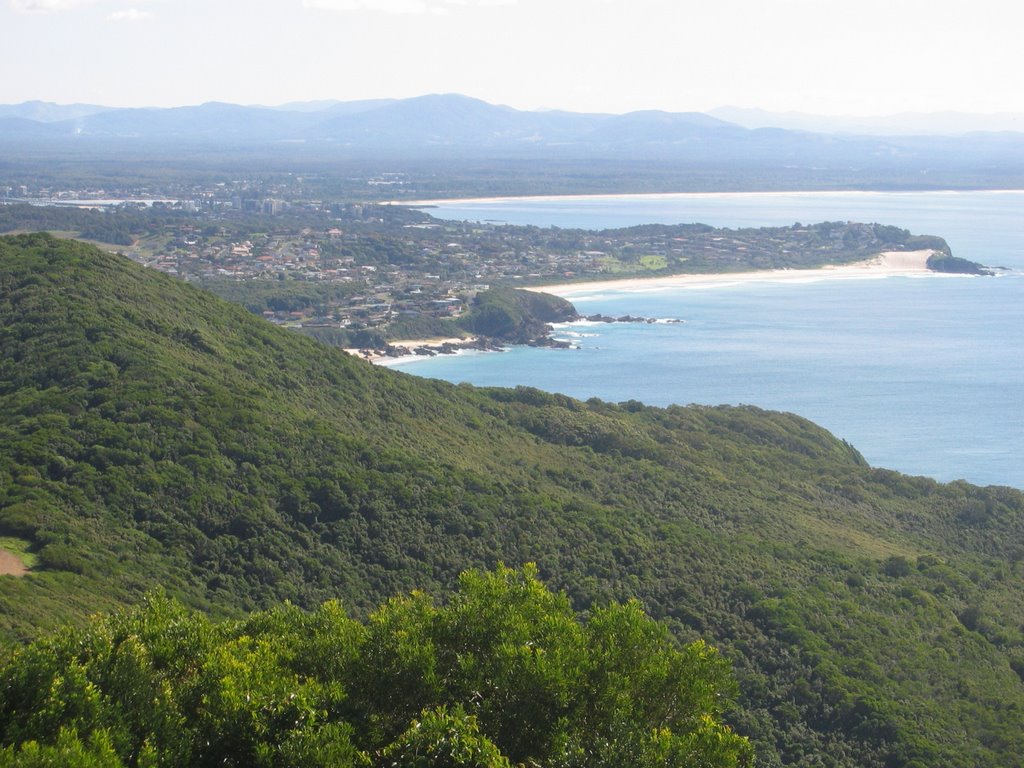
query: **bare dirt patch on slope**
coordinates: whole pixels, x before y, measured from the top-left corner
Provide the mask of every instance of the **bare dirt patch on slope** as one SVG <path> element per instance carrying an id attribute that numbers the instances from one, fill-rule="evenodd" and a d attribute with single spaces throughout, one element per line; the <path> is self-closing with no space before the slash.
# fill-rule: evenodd
<path id="1" fill-rule="evenodd" d="M 21 559 L 17 556 L 0 548 L 0 575 L 24 576 L 28 571 Z"/>

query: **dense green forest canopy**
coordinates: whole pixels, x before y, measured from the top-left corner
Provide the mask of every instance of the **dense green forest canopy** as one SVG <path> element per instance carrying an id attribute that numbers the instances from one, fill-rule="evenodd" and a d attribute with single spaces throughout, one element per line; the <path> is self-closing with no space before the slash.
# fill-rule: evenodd
<path id="1" fill-rule="evenodd" d="M 442 606 L 422 592 L 387 601 L 363 623 L 347 617 L 342 605 L 332 601 L 309 613 L 288 605 L 252 615 L 241 621 L 215 623 L 164 598 L 150 597 L 142 608 L 92 620 L 82 629 L 69 629 L 15 651 L 0 667 L 0 765 L 28 766 L 44 764 L 134 766 L 331 766 L 435 766 L 499 768 L 517 765 L 592 768 L 695 766 L 726 768 L 751 764 L 750 744 L 720 723 L 733 689 L 722 660 L 700 640 L 680 648 L 664 627 L 647 618 L 636 601 L 599 608 L 580 624 L 565 596 L 549 592 L 529 567 L 461 574 L 459 590 Z"/>
<path id="2" fill-rule="evenodd" d="M 0 633 L 13 644 L 89 614 L 141 603 L 156 585 L 189 609 L 232 620 L 289 602 L 310 611 L 335 598 L 360 622 L 391 596 L 422 588 L 436 594 L 453 588 L 462 570 L 528 562 L 584 616 L 632 598 L 685 644 L 704 638 L 730 662 L 740 691 L 726 721 L 751 741 L 759 766 L 1005 766 L 1022 762 L 1024 737 L 1018 725 L 1024 702 L 1024 495 L 1012 489 L 941 483 L 869 467 L 855 450 L 802 418 L 745 407 L 647 407 L 639 403 L 584 402 L 527 388 L 481 389 L 419 379 L 373 366 L 279 328 L 198 289 L 85 245 L 40 234 L 0 238 L 0 547 L 32 562 L 24 577 L 0 576 Z"/>

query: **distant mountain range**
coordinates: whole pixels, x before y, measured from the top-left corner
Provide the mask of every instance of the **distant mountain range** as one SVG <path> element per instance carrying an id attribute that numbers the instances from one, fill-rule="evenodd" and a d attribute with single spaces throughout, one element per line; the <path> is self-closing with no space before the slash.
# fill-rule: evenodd
<path id="1" fill-rule="evenodd" d="M 103 139 L 258 142 L 319 142 L 355 146 L 392 147 L 433 146 L 516 148 L 589 147 L 653 141 L 669 143 L 688 140 L 709 130 L 746 132 L 738 126 L 698 113 L 637 112 L 625 115 L 587 114 L 554 111 L 536 112 L 520 111 L 449 93 L 399 100 L 294 103 L 278 107 L 244 106 L 214 102 L 187 107 L 122 109 L 80 104 L 65 106 L 36 102 L 0 107 L 0 138 L 34 132 L 37 139 Z"/>
<path id="2" fill-rule="evenodd" d="M 723 157 L 752 160 L 792 157 L 828 160 L 841 156 L 894 157 L 944 152 L 965 142 L 964 136 L 936 135 L 955 125 L 970 132 L 986 127 L 1024 127 L 1024 117 L 947 115 L 941 117 L 924 115 L 874 119 L 845 119 L 722 108 L 711 113 L 644 111 L 616 115 L 549 111 L 522 111 L 455 94 L 448 94 L 393 100 L 299 102 L 273 107 L 236 105 L 216 102 L 175 108 L 114 108 L 84 104 L 60 105 L 37 101 L 0 107 L 0 141 L 28 141 L 46 144 L 69 142 L 178 142 L 186 144 L 233 144 L 298 143 L 359 150 L 492 153 L 517 155 L 616 156 L 649 156 L 711 160 Z M 1024 132 L 970 136 L 970 146 L 986 151 L 1024 148 Z"/>
<path id="3" fill-rule="evenodd" d="M 523 111 L 456 94 L 437 94 L 398 100 L 297 102 L 273 107 L 214 103 L 172 108 L 114 108 L 84 104 L 63 105 L 35 102 L 0 107 L 0 151 L 7 167 L 29 180 L 62 157 L 91 163 L 92 177 L 124 174 L 129 158 L 148 170 L 211 167 L 245 169 L 275 167 L 308 172 L 359 165 L 364 176 L 390 169 L 395 162 L 406 172 L 417 166 L 417 194 L 530 194 L 641 191 L 725 191 L 747 189 L 943 189 L 1024 187 L 1024 131 L 974 129 L 1013 127 L 1015 116 L 900 116 L 875 122 L 724 108 L 713 113 L 641 111 L 624 114 Z M 473 178 L 468 186 L 455 180 Z"/>
<path id="4" fill-rule="evenodd" d="M 773 128 L 821 133 L 898 136 L 915 135 L 939 135 L 952 136 L 981 132 L 1024 132 L 1024 113 L 962 113 L 958 112 L 904 113 L 881 116 L 830 116 L 798 112 L 775 112 L 754 108 L 723 106 L 709 111 L 707 125 L 729 123 L 748 129 Z M 290 122 L 299 129 L 322 119 L 375 111 L 401 102 L 426 105 L 473 103 L 479 108 L 492 107 L 485 102 L 462 96 L 450 94 L 404 99 L 379 99 L 350 101 L 326 100 L 287 103 L 275 106 L 250 105 L 242 108 L 254 112 L 318 116 L 307 120 L 297 119 Z M 14 117 L 41 123 L 57 123 L 82 120 L 103 113 L 117 112 L 131 120 L 140 113 L 175 113 L 187 115 L 197 112 L 216 112 L 218 107 L 227 106 L 213 102 L 194 107 L 164 108 L 119 108 L 90 104 L 61 104 L 34 100 L 12 105 L 0 105 L 0 119 Z M 594 114 L 586 115 L 556 110 L 525 112 L 492 106 L 505 114 L 548 115 L 571 116 L 595 119 L 621 117 L 629 115 Z M 672 113 L 649 111 L 631 115 L 659 115 L 664 119 L 681 118 L 689 122 L 700 113 Z"/>

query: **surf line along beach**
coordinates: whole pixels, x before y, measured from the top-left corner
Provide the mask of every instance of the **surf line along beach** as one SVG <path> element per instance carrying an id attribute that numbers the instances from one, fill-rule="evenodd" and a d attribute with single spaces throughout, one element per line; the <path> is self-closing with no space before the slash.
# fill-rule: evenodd
<path id="1" fill-rule="evenodd" d="M 675 289 L 733 285 L 745 283 L 790 281 L 805 282 L 820 280 L 855 279 L 904 276 L 941 275 L 927 267 L 928 258 L 937 251 L 930 249 L 915 251 L 889 251 L 864 261 L 843 265 L 830 265 L 817 268 L 761 270 L 738 272 L 692 273 L 655 277 L 646 277 L 609 280 L 582 280 L 577 282 L 551 285 L 524 286 L 525 290 L 557 295 L 567 299 L 603 291 L 646 292 Z M 470 349 L 497 349 L 501 346 L 481 347 L 481 339 L 477 337 L 463 338 L 390 341 L 387 350 L 347 349 L 348 353 L 378 364 L 397 363 L 419 355 L 451 354 Z"/>
<path id="2" fill-rule="evenodd" d="M 780 269 L 737 272 L 691 273 L 654 277 L 640 277 L 606 280 L 584 280 L 568 283 L 526 287 L 531 291 L 548 293 L 570 299 L 575 296 L 592 294 L 596 291 L 652 291 L 759 282 L 803 282 L 822 279 L 833 280 L 874 278 L 896 276 L 938 275 L 943 274 L 929 269 L 926 262 L 936 251 L 930 249 L 915 251 L 889 251 L 867 260 L 844 265 L 832 265 L 807 269 Z"/>

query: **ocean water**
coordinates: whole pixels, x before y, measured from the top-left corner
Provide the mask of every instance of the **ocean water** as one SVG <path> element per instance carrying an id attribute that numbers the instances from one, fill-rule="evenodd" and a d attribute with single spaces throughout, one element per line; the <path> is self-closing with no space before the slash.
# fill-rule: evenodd
<path id="1" fill-rule="evenodd" d="M 601 228 L 653 222 L 699 222 L 728 227 L 767 226 L 835 220 L 874 221 L 946 237 L 955 255 L 1011 270 L 997 277 L 933 276 L 739 283 L 657 290 L 588 292 L 571 298 L 581 312 L 682 319 L 682 324 L 571 324 L 558 327 L 556 336 L 573 341 L 577 350 L 514 348 L 501 353 L 473 353 L 403 361 L 395 367 L 417 375 L 496 386 L 525 384 L 582 398 L 596 397 L 615 402 L 636 399 L 652 405 L 742 403 L 801 414 L 855 445 L 872 465 L 935 478 L 1024 487 L 1024 191 L 935 193 L 791 193 L 639 196 L 478 201 L 441 205 L 431 213 L 447 219 L 492 220 L 547 226 Z"/>

